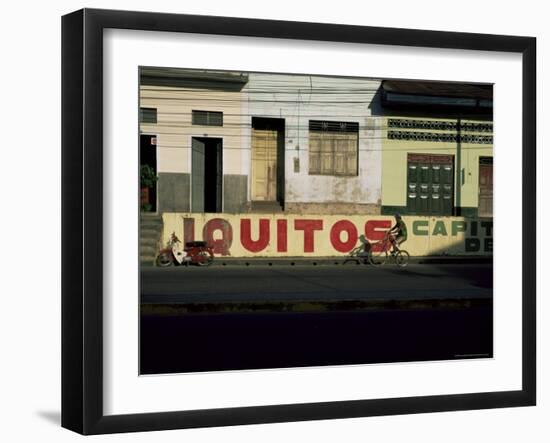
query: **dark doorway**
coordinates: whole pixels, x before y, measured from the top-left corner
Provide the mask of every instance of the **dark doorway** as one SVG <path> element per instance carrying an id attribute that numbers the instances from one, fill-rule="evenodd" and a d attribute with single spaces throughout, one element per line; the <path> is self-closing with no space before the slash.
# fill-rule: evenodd
<path id="1" fill-rule="evenodd" d="M 153 171 L 156 176 L 157 174 L 157 165 L 156 142 L 156 135 L 142 134 L 140 136 L 140 175 L 143 166 L 149 166 Z M 141 193 L 140 204 L 142 211 L 156 212 L 157 188 L 156 180 L 154 181 L 147 191 L 140 189 Z"/>
<path id="2" fill-rule="evenodd" d="M 198 137 L 193 137 L 192 142 L 192 206 L 192 212 L 207 212 L 214 213 L 222 211 L 222 182 L 223 178 L 222 155 L 223 140 L 220 138 Z"/>

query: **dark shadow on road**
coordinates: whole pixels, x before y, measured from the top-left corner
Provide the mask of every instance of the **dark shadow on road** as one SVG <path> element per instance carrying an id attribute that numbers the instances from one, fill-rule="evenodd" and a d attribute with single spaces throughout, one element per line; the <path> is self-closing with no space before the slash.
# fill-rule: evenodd
<path id="1" fill-rule="evenodd" d="M 493 289 L 493 263 L 489 265 L 472 265 L 458 269 L 442 265 L 433 265 L 436 269 L 450 277 L 460 278 L 461 279 L 473 286 L 486 289 Z"/>
<path id="2" fill-rule="evenodd" d="M 451 277 L 463 280 L 472 286 L 486 289 L 493 288 L 493 267 L 485 265 L 455 266 L 433 264 L 429 266 L 436 269 L 439 272 L 424 272 L 415 270 L 411 267 L 403 268 L 388 266 L 384 268 L 390 273 L 396 276 L 424 277 L 429 278 L 442 278 Z"/>
<path id="3" fill-rule="evenodd" d="M 491 358 L 493 353 L 493 337 L 492 302 L 487 300 L 468 307 L 455 307 L 416 309 L 383 309 L 322 312 L 274 312 L 169 315 L 142 314 L 140 336 L 140 374 L 150 374 L 335 365 L 459 359 L 464 358 Z"/>

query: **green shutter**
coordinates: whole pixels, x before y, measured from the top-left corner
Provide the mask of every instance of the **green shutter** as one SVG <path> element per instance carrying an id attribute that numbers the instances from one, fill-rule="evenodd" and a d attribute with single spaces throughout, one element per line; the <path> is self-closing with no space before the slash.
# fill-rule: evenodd
<path id="1" fill-rule="evenodd" d="M 206 111 L 192 110 L 192 125 L 211 126 L 223 126 L 223 113 L 221 112 Z"/>
<path id="2" fill-rule="evenodd" d="M 407 212 L 411 214 L 424 215 L 452 215 L 453 209 L 453 161 L 451 156 L 445 155 L 409 154 L 408 158 L 407 187 Z"/>
<path id="3" fill-rule="evenodd" d="M 140 121 L 141 123 L 145 123 L 156 124 L 157 122 L 157 109 L 155 108 L 140 108 Z"/>

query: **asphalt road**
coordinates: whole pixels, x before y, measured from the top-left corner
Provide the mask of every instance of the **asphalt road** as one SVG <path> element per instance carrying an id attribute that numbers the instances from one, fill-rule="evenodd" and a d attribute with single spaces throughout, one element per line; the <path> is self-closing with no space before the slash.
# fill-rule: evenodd
<path id="1" fill-rule="evenodd" d="M 391 264 L 380 267 L 349 264 L 345 265 L 301 266 L 275 266 L 179 267 L 167 268 L 143 267 L 141 275 L 141 302 L 147 304 L 167 304 L 249 301 L 376 300 L 472 299 L 492 297 L 492 264 L 411 264 L 403 269 Z"/>
<path id="2" fill-rule="evenodd" d="M 491 264 L 412 264 L 405 268 L 393 266 L 375 267 L 363 265 L 285 266 L 236 266 L 201 268 L 143 268 L 142 273 L 142 304 L 140 324 L 140 373 L 148 374 L 375 363 L 474 358 L 491 358 L 493 353 L 492 268 Z"/>

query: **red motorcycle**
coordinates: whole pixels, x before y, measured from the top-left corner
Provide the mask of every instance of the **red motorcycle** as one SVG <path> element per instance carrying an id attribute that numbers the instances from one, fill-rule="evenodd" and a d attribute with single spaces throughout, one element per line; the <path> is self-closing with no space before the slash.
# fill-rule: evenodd
<path id="1" fill-rule="evenodd" d="M 156 259 L 156 264 L 161 267 L 174 266 L 193 264 L 200 266 L 207 266 L 211 265 L 214 259 L 213 249 L 204 241 L 197 241 L 187 242 L 183 248 L 182 244 L 173 231 L 165 248 L 161 249 Z"/>

